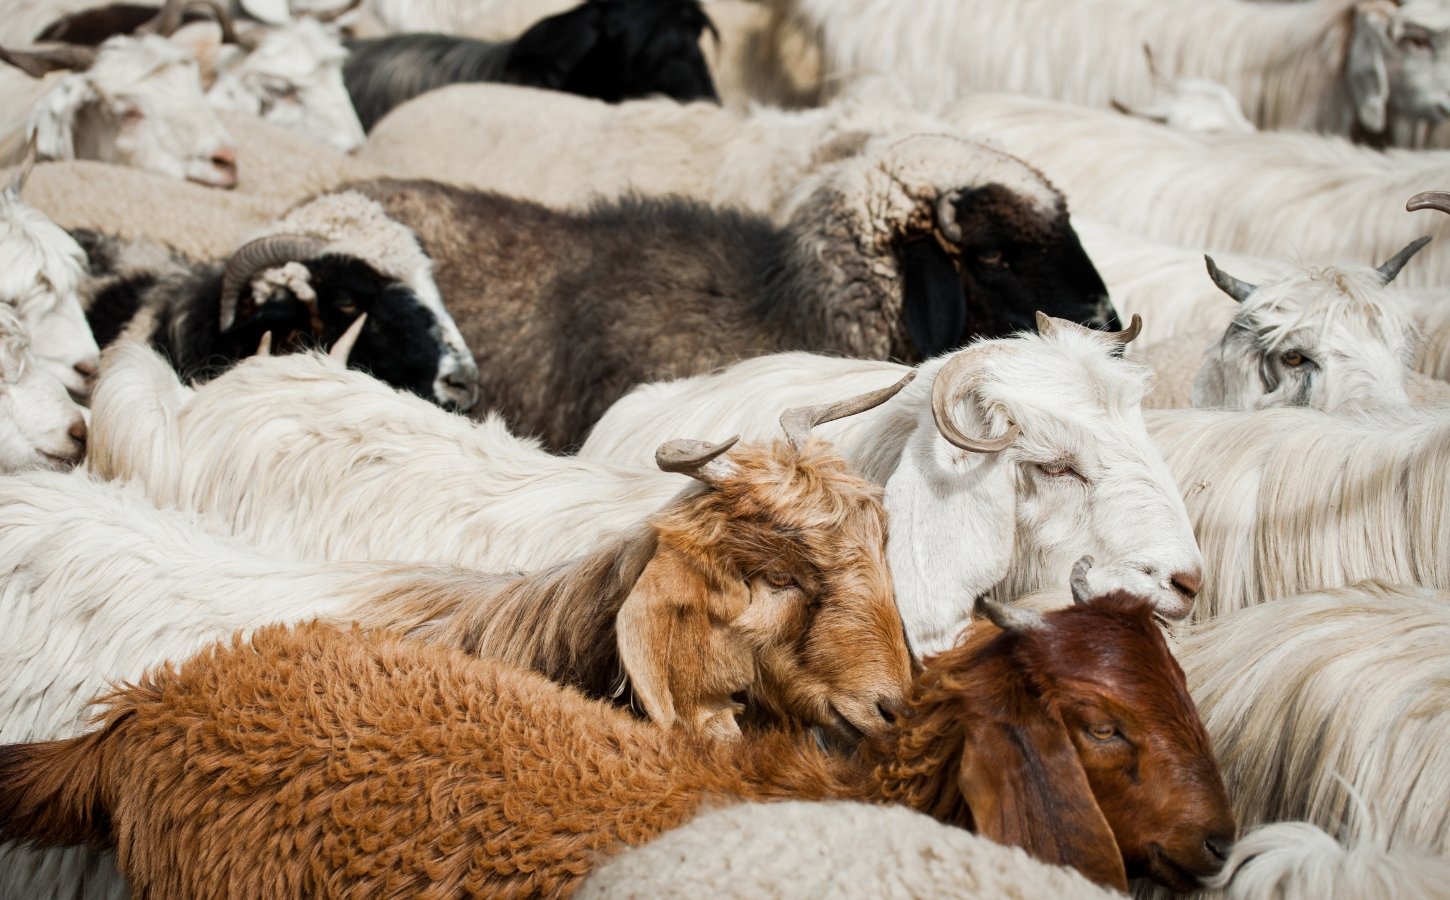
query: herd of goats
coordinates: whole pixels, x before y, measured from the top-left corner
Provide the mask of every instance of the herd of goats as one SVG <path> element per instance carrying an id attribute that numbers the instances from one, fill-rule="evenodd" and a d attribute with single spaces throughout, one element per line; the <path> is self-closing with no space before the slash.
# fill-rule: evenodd
<path id="1" fill-rule="evenodd" d="M 1450 191 L 1450 44 L 1450 0 L 168 0 L 161 6 L 81 0 L 5 0 L 0 20 L 0 529 L 0 900 L 508 896 L 651 897 L 1090 898 L 1184 892 L 1249 900 L 1450 897 Z"/>

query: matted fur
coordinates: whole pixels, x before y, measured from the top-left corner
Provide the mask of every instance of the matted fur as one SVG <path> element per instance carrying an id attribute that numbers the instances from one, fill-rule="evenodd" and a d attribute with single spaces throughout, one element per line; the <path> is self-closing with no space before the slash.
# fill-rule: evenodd
<path id="1" fill-rule="evenodd" d="M 929 742 L 903 739 L 879 750 L 880 765 L 832 760 L 792 735 L 771 735 L 736 744 L 709 743 L 635 722 L 627 714 L 505 665 L 414 642 L 312 626 L 259 629 L 248 643 L 220 646 L 113 695 L 102 730 L 69 742 L 4 747 L 0 758 L 0 835 L 68 844 L 109 830 L 123 871 L 142 894 L 303 896 L 328 891 L 511 895 L 568 890 L 586 873 L 600 851 L 639 844 L 690 817 L 707 796 L 736 796 L 746 799 L 868 799 L 892 793 L 908 772 L 953 766 L 952 757 L 907 759 Z M 1095 604 L 1069 616 L 1099 636 L 1101 652 L 1146 670 L 1163 664 L 1134 637 L 1136 619 L 1151 630 L 1150 608 Z M 1122 859 L 1104 825 L 1098 857 L 1069 852 L 1071 861 L 1122 887 Z M 1052 782 L 1044 799 L 1098 808 L 1083 779 L 1077 787 Z M 1195 828 L 1200 816 L 1176 804 L 1152 809 L 1149 820 L 1168 815 L 1157 828 Z M 1211 792 L 1218 776 L 1209 756 L 1207 774 L 1180 766 L 1178 792 L 1199 781 Z M 996 788 L 972 783 L 973 802 L 1001 805 Z M 911 735 L 916 715 L 941 723 L 923 699 L 903 727 Z M 969 698 L 949 696 L 954 718 L 975 708 Z M 1031 756 L 1039 735 L 1014 745 Z M 965 734 L 960 722 L 957 743 L 939 748 L 959 753 Z M 1028 849 L 1051 853 L 1052 843 L 1035 840 Z M 946 820 L 967 825 L 959 804 L 956 809 Z M 1076 767 L 1077 752 L 1051 765 Z M 1065 840 L 1082 840 L 1063 822 Z"/>

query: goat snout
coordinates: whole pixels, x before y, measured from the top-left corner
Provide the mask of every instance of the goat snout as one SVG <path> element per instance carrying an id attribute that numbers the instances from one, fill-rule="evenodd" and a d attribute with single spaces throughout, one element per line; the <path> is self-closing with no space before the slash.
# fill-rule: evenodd
<path id="1" fill-rule="evenodd" d="M 896 723 L 900 714 L 902 705 L 899 701 L 892 701 L 885 700 L 877 702 L 876 709 L 878 713 L 888 726 L 894 726 Z"/>
<path id="2" fill-rule="evenodd" d="M 84 454 L 88 432 L 86 424 L 82 417 L 77 417 L 66 431 L 71 440 L 76 458 Z"/>
<path id="3" fill-rule="evenodd" d="M 1189 570 L 1182 570 L 1171 573 L 1170 582 L 1172 588 L 1191 602 L 1196 599 L 1201 589 L 1202 579 L 1201 570 L 1196 568 Z"/>
<path id="4" fill-rule="evenodd" d="M 235 188 L 239 180 L 236 150 L 230 146 L 223 146 L 213 152 L 208 159 L 209 169 L 206 177 L 195 179 L 207 185 L 227 189 Z"/>
<path id="5" fill-rule="evenodd" d="M 1233 835 L 1216 835 L 1205 838 L 1204 845 L 1209 854 L 1221 863 L 1227 860 L 1233 846 Z"/>

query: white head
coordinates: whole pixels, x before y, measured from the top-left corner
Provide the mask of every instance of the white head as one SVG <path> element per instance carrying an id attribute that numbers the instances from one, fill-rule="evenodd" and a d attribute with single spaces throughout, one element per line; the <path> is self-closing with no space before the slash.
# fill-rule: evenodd
<path id="1" fill-rule="evenodd" d="M 1371 133 L 1381 133 L 1397 122 L 1438 122 L 1450 115 L 1450 5 L 1443 0 L 1359 0 L 1354 6 L 1355 16 L 1345 75 L 1358 122 Z"/>
<path id="2" fill-rule="evenodd" d="M 1159 71 L 1150 48 L 1146 44 L 1144 48 L 1154 92 L 1153 97 L 1146 103 L 1133 106 L 1114 100 L 1112 104 L 1118 111 L 1185 131 L 1207 133 L 1221 132 L 1236 133 L 1252 133 L 1257 129 L 1245 116 L 1237 97 L 1221 83 L 1201 78 L 1169 78 Z"/>
<path id="3" fill-rule="evenodd" d="M 240 35 L 243 46 L 229 45 L 216 51 L 216 76 L 206 96 L 215 108 L 250 113 L 278 126 L 303 133 L 317 141 L 347 153 L 360 146 L 366 137 L 343 81 L 342 69 L 347 53 L 332 28 L 312 19 L 302 19 L 274 27 L 256 27 Z"/>
<path id="4" fill-rule="evenodd" d="M 70 235 L 37 210 L 21 202 L 20 193 L 28 168 L 0 193 L 0 303 L 12 308 L 31 338 L 37 367 L 64 385 L 76 397 L 86 397 L 99 364 L 99 351 L 79 299 L 78 289 L 86 272 L 86 254 Z"/>
<path id="5" fill-rule="evenodd" d="M 0 474 L 31 468 L 67 469 L 79 463 L 85 452 L 86 426 L 82 410 L 70 398 L 64 386 L 35 365 L 30 353 L 28 336 L 10 306 L 0 303 Z"/>
<path id="6" fill-rule="evenodd" d="M 233 187 L 237 182 L 236 145 L 203 95 L 196 62 L 192 55 L 163 38 L 153 35 L 111 37 L 97 49 L 66 45 L 47 51 L 2 51 L 0 57 L 36 77 L 57 69 L 74 70 L 56 81 L 32 108 L 28 123 L 40 159 L 91 159 L 137 167 L 167 176 L 225 188 Z"/>
<path id="7" fill-rule="evenodd" d="M 1189 614 L 1201 580 L 1202 559 L 1178 488 L 1145 428 L 1139 405 L 1149 386 L 1149 371 L 1118 356 L 1141 322 L 1118 334 L 1090 330 L 1066 321 L 1040 316 L 1039 333 L 981 342 L 923 365 L 924 376 L 933 367 L 931 409 L 919 413 L 918 424 L 886 488 L 893 528 L 888 552 L 909 637 L 919 653 L 950 647 L 970 612 L 970 599 L 987 592 L 1004 600 L 1048 586 L 1063 586 L 1076 561 L 1087 554 L 1097 560 L 1089 575 L 1093 592 L 1120 590 L 1151 597 L 1163 615 L 1177 620 Z M 955 570 L 960 584 L 943 584 L 943 573 Z M 893 503 L 893 495 L 907 492 L 916 496 Z"/>
<path id="8" fill-rule="evenodd" d="M 1412 357 L 1414 330 L 1411 321 L 1385 289 L 1403 266 L 1429 239 L 1416 240 L 1381 267 L 1355 266 L 1298 269 L 1262 286 L 1247 284 L 1219 270 L 1211 258 L 1206 257 L 1210 277 L 1241 306 L 1220 340 L 1206 350 L 1193 387 L 1193 402 L 1198 408 L 1257 409 L 1303 405 L 1333 413 L 1352 407 L 1407 406 L 1406 377 Z"/>

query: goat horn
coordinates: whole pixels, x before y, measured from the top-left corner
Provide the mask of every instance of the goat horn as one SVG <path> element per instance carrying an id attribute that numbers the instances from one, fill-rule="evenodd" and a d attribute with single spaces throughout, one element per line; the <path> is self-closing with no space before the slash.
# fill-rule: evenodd
<path id="1" fill-rule="evenodd" d="M 346 365 L 349 357 L 360 335 L 367 318 L 367 313 L 361 313 L 332 346 L 328 353 L 329 357 Z"/>
<path id="2" fill-rule="evenodd" d="M 53 71 L 60 70 L 84 71 L 94 63 L 98 53 L 96 48 L 78 45 L 62 44 L 54 47 L 35 50 L 14 50 L 0 47 L 0 60 L 14 66 L 32 77 L 39 78 Z"/>
<path id="3" fill-rule="evenodd" d="M 1103 331 L 1102 333 L 1124 345 L 1126 345 L 1133 341 L 1141 332 L 1142 328 L 1142 320 L 1140 315 L 1135 313 L 1132 317 L 1128 328 L 1121 331 Z"/>
<path id="4" fill-rule="evenodd" d="M 963 235 L 960 225 L 957 221 L 957 211 L 955 203 L 959 194 L 954 192 L 943 195 L 937 202 L 936 211 L 937 226 L 944 237 L 954 244 L 959 245 L 963 242 Z"/>
<path id="5" fill-rule="evenodd" d="M 324 12 L 310 12 L 306 14 L 318 22 L 329 23 L 338 19 L 357 8 L 361 5 L 362 0 L 349 0 L 351 1 L 338 8 Z"/>
<path id="6" fill-rule="evenodd" d="M 983 615 L 996 626 L 1004 631 L 1018 634 L 1045 627 L 1046 622 L 1042 614 L 1033 610 L 995 602 L 983 595 L 976 599 L 975 610 Z"/>
<path id="7" fill-rule="evenodd" d="M 137 33 L 145 33 L 156 34 L 163 37 L 169 37 L 180 27 L 186 0 L 166 0 L 156 16 L 136 28 Z"/>
<path id="8" fill-rule="evenodd" d="M 1416 211 L 1426 209 L 1432 209 L 1444 212 L 1450 213 L 1450 192 L 1440 191 L 1427 191 L 1414 195 L 1406 204 L 1406 211 Z"/>
<path id="9" fill-rule="evenodd" d="M 1377 268 L 1385 285 L 1391 283 L 1411 258 L 1430 242 L 1430 236 L 1423 236 L 1410 243 L 1393 257 Z"/>
<path id="10" fill-rule="evenodd" d="M 1020 434 L 1020 428 L 1012 423 L 1003 434 L 996 438 L 981 439 L 965 434 L 957 424 L 951 408 L 961 396 L 963 392 L 953 392 L 952 388 L 959 379 L 958 373 L 971 362 L 969 358 L 971 351 L 964 351 L 956 354 L 938 371 L 932 392 L 932 412 L 937 427 L 944 438 L 958 448 L 972 452 L 994 453 L 1002 451 L 1012 444 Z"/>
<path id="11" fill-rule="evenodd" d="M 720 443 L 716 444 L 696 440 L 678 439 L 669 441 L 659 447 L 655 456 L 657 466 L 663 471 L 685 474 L 702 481 L 710 482 L 704 475 L 705 467 L 734 446 L 740 440 L 739 435 L 735 435 Z"/>
<path id="12" fill-rule="evenodd" d="M 1073 599 L 1076 604 L 1086 604 L 1093 595 L 1087 580 L 1087 573 L 1094 563 L 1093 556 L 1085 555 L 1075 563 L 1072 569 L 1069 582 Z"/>
<path id="13" fill-rule="evenodd" d="M 805 445 L 814 427 L 832 421 L 861 413 L 877 407 L 892 398 L 914 379 L 916 374 L 914 370 L 908 372 L 901 379 L 891 386 L 833 403 L 789 408 L 781 414 L 780 423 L 790 443 L 798 450 Z"/>
<path id="14" fill-rule="evenodd" d="M 1168 81 L 1162 74 L 1157 65 L 1151 46 L 1148 42 L 1144 42 L 1142 46 L 1151 80 L 1153 81 L 1155 85 L 1161 88 L 1168 86 Z"/>
<path id="15" fill-rule="evenodd" d="M 276 234 L 262 237 L 249 242 L 233 253 L 227 263 L 223 278 L 220 302 L 219 320 L 220 330 L 225 331 L 234 324 L 240 298 L 252 280 L 263 271 L 293 261 L 304 261 L 314 258 L 327 243 L 321 239 L 310 236 L 294 234 Z"/>
<path id="16" fill-rule="evenodd" d="M 255 355 L 260 356 L 268 356 L 271 354 L 272 340 L 272 333 L 270 330 L 265 332 L 259 342 Z"/>
<path id="17" fill-rule="evenodd" d="M 1236 301 L 1242 303 L 1256 290 L 1257 286 L 1240 280 L 1224 272 L 1218 268 L 1212 257 L 1206 254 L 1205 259 L 1208 273 L 1216 285 L 1226 294 Z"/>
<path id="18" fill-rule="evenodd" d="M 26 152 L 20 167 L 5 190 L 13 199 L 18 200 L 35 166 L 38 152 L 36 135 L 32 133 L 27 142 Z"/>

